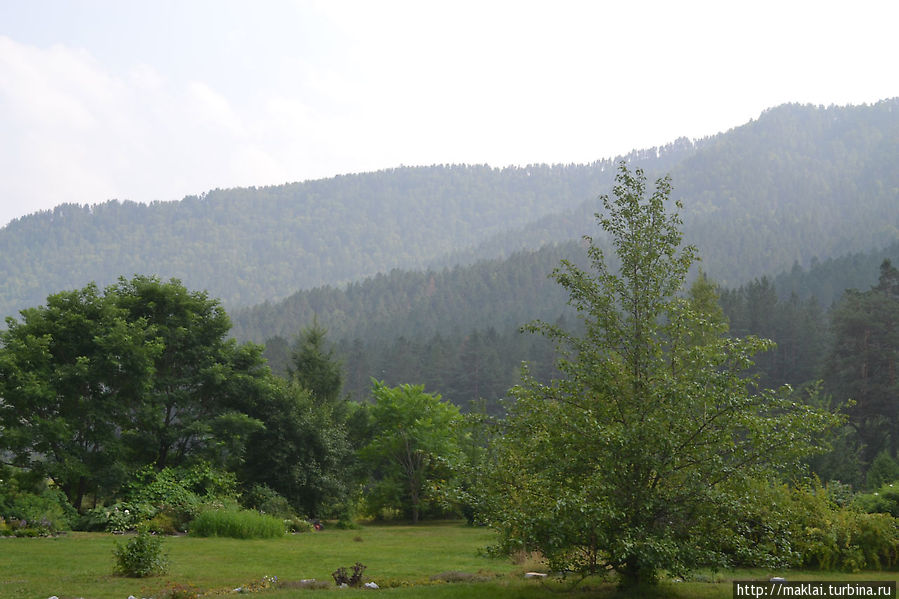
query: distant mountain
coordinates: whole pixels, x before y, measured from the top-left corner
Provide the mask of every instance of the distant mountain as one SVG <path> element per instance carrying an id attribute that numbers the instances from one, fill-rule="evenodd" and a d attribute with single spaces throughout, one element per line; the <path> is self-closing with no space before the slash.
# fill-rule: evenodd
<path id="1" fill-rule="evenodd" d="M 0 315 L 43 302 L 48 293 L 96 281 L 102 285 L 138 273 L 180 278 L 189 288 L 208 290 L 230 309 L 283 298 L 300 289 L 347 283 L 397 268 L 437 267 L 498 257 L 595 232 L 592 214 L 597 208 L 596 196 L 609 192 L 615 173 L 615 159 L 586 164 L 496 169 L 485 166 L 410 167 L 265 188 L 218 190 L 177 202 L 146 205 L 114 201 L 89 208 L 70 205 L 24 217 L 0 229 Z M 899 105 L 895 98 L 869 106 L 827 108 L 787 105 L 772 109 L 746 125 L 695 143 L 684 139 L 667 146 L 633 153 L 623 158 L 644 168 L 651 178 L 671 172 L 676 196 L 683 199 L 686 237 L 699 246 L 707 272 L 731 286 L 753 277 L 849 252 L 865 251 L 899 239 Z"/>
<path id="2" fill-rule="evenodd" d="M 188 288 L 205 289 L 231 307 L 251 305 L 285 296 L 299 289 L 347 282 L 395 268 L 416 268 L 447 253 L 476 244 L 497 233 L 573 207 L 608 186 L 615 172 L 611 160 L 588 165 L 548 166 L 497 169 L 484 166 L 445 166 L 411 167 L 273 187 L 221 190 L 177 202 L 145 204 L 113 201 L 92 207 L 69 205 L 17 219 L 0 230 L 0 314 L 11 314 L 22 308 L 42 303 L 49 293 L 95 281 L 102 285 L 136 273 L 180 278 Z"/>
<path id="3" fill-rule="evenodd" d="M 807 267 L 812 261 L 883 247 L 899 237 L 899 97 L 868 106 L 826 108 L 791 104 L 767 110 L 759 119 L 696 144 L 693 151 L 672 154 L 682 159 L 661 164 L 643 155 L 642 166 L 651 179 L 670 173 L 673 184 L 672 198 L 683 202 L 685 240 L 698 246 L 705 270 L 726 285 L 739 285 L 749 279 L 791 268 L 794 263 Z M 518 229 L 500 233 L 475 248 L 457 253 L 431 265 L 438 266 L 501 255 L 510 251 L 535 247 L 530 240 L 555 241 L 575 238 L 592 231 L 591 218 L 601 205 L 593 197 L 575 208 L 545 216 Z"/>

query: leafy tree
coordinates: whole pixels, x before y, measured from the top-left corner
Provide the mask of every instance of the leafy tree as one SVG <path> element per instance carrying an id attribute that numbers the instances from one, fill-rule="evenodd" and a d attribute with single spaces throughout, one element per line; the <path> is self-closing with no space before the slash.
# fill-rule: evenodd
<path id="1" fill-rule="evenodd" d="M 265 485 L 287 499 L 297 512 L 308 516 L 331 517 L 347 500 L 350 484 L 345 471 L 351 453 L 345 429 L 334 421 L 330 407 L 317 402 L 308 391 L 294 384 L 271 376 L 265 383 L 266 389 L 243 403 L 240 407 L 247 415 L 264 423 L 264 428 L 253 433 L 249 436 L 240 473 L 241 480 L 248 489 L 256 485 Z"/>
<path id="2" fill-rule="evenodd" d="M 270 374 L 262 358 L 261 347 L 225 339 L 230 322 L 218 302 L 201 293 L 190 292 L 177 281 L 162 282 L 156 278 L 138 276 L 107 288 L 102 294 L 93 283 L 80 290 L 51 295 L 44 306 L 22 311 L 22 321 L 7 319 L 8 330 L 0 332 L 0 442 L 18 466 L 29 468 L 55 481 L 77 509 L 86 494 L 114 494 L 129 472 L 151 464 L 157 469 L 211 459 L 217 466 L 235 468 L 241 461 L 249 435 L 264 425 L 241 409 L 261 393 Z"/>
<path id="3" fill-rule="evenodd" d="M 502 532 L 506 549 L 521 547 L 542 552 L 554 570 L 588 573 L 614 569 L 624 585 L 653 582 L 661 569 L 679 573 L 696 566 L 719 563 L 727 559 L 700 533 L 710 525 L 729 521 L 742 500 L 740 481 L 788 468 L 815 449 L 814 435 L 837 423 L 838 417 L 790 400 L 790 389 L 760 390 L 738 374 L 751 364 L 750 356 L 771 346 L 758 338 L 732 339 L 725 336 L 726 325 L 695 292 L 692 300 L 678 296 L 695 255 L 693 247 L 682 248 L 679 216 L 665 212 L 671 180 L 660 178 L 648 199 L 642 170 L 632 173 L 621 163 L 612 199 L 602 196 L 606 216 L 597 215 L 621 263 L 617 274 L 608 269 L 602 250 L 586 237 L 592 271 L 585 271 L 566 261 L 553 273 L 584 321 L 584 333 L 579 336 L 540 321 L 529 327 L 553 338 L 562 354 L 558 365 L 564 376 L 546 386 L 529 377 L 511 392 L 516 401 L 492 447 L 494 457 L 484 478 L 483 511 L 488 521 Z"/>
<path id="4" fill-rule="evenodd" d="M 135 426 L 129 432 L 129 444 L 137 464 L 154 463 L 158 469 L 184 464 L 190 456 L 206 451 L 215 444 L 214 426 L 217 420 L 222 433 L 233 433 L 234 426 L 240 424 L 233 418 L 224 417 L 228 422 L 220 420 L 226 413 L 227 385 L 234 381 L 233 359 L 238 351 L 236 343 L 226 338 L 231 323 L 219 301 L 211 298 L 204 292 L 191 292 L 176 280 L 164 282 L 155 277 L 136 276 L 130 280 L 122 279 L 106 292 L 126 313 L 130 322 L 142 322 L 162 350 L 155 356 L 153 384 L 143 395 Z M 246 369 L 255 369 L 261 376 L 262 357 L 257 351 L 255 363 L 245 365 Z"/>
<path id="5" fill-rule="evenodd" d="M 378 497 L 382 506 L 399 509 L 417 523 L 427 503 L 426 494 L 428 483 L 447 476 L 444 464 L 451 463 L 458 457 L 459 447 L 455 429 L 462 419 L 458 407 L 441 400 L 440 396 L 424 392 L 424 387 L 405 384 L 391 389 L 381 382 L 374 381 L 372 391 L 374 403 L 371 409 L 372 427 L 372 440 L 361 450 L 362 460 L 372 469 L 375 485 L 373 496 Z"/>
<path id="6" fill-rule="evenodd" d="M 122 464 L 125 449 L 121 432 L 133 429 L 131 417 L 142 408 L 141 401 L 152 385 L 156 362 L 163 349 L 144 319 L 131 319 L 111 294 L 104 295 L 92 284 L 80 290 L 62 292 L 49 296 L 45 306 L 22 310 L 22 320 L 7 319 L 7 330 L 0 332 L 0 445 L 11 454 L 16 465 L 28 468 L 53 480 L 77 509 L 86 494 L 112 489 L 123 481 L 126 471 Z"/>

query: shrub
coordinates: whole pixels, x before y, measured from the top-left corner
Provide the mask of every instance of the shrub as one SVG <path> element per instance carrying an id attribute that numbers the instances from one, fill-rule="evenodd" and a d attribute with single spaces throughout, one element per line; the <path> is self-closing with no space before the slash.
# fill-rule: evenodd
<path id="1" fill-rule="evenodd" d="M 899 464 L 885 449 L 876 455 L 866 475 L 867 488 L 872 489 L 876 489 L 887 483 L 899 481 Z"/>
<path id="2" fill-rule="evenodd" d="M 801 549 L 804 565 L 827 570 L 837 570 L 853 572 L 869 569 L 884 569 L 893 567 L 899 563 L 899 535 L 895 519 L 887 514 L 869 514 L 849 509 L 841 509 L 825 515 L 818 526 L 808 528 L 804 537 Z"/>
<path id="3" fill-rule="evenodd" d="M 139 525 L 138 529 L 142 531 L 146 531 L 154 534 L 175 535 L 178 531 L 174 518 L 168 514 L 160 513 L 149 520 Z"/>
<path id="4" fill-rule="evenodd" d="M 287 531 L 293 533 L 300 533 L 311 532 L 315 530 L 314 525 L 307 520 L 297 517 L 284 520 Z"/>
<path id="5" fill-rule="evenodd" d="M 895 519 L 888 514 L 867 514 L 858 508 L 859 496 L 851 506 L 839 506 L 830 488 L 825 488 L 818 482 L 794 489 L 786 485 L 754 481 L 747 487 L 744 502 L 740 507 L 742 516 L 738 524 L 740 534 L 730 534 L 725 530 L 708 531 L 705 538 L 716 539 L 717 549 L 727 556 L 733 565 L 753 567 L 808 567 L 826 570 L 854 571 L 889 568 L 899 564 L 899 530 Z"/>
<path id="6" fill-rule="evenodd" d="M 145 532 L 140 532 L 123 546 L 116 542 L 114 553 L 116 561 L 115 572 L 120 575 L 130 577 L 146 577 L 166 573 L 168 566 L 168 560 L 162 549 L 162 539 Z"/>
<path id="7" fill-rule="evenodd" d="M 110 506 L 100 506 L 87 511 L 80 527 L 88 530 L 96 530 L 108 532 L 123 532 L 137 529 L 139 524 L 152 518 L 156 515 L 157 511 L 153 506 L 147 503 L 138 503 L 120 502 Z"/>
<path id="8" fill-rule="evenodd" d="M 856 495 L 853 500 L 852 505 L 865 512 L 873 514 L 878 513 L 889 514 L 895 517 L 899 517 L 899 482 L 893 483 L 884 483 L 880 488 L 870 493 L 861 493 Z"/>
<path id="9" fill-rule="evenodd" d="M 214 536 L 238 538 L 272 538 L 281 536 L 285 534 L 285 525 L 283 520 L 267 515 L 248 510 L 210 510 L 202 513 L 191 523 L 190 534 L 202 537 Z"/>
<path id="10" fill-rule="evenodd" d="M 243 497 L 241 502 L 246 508 L 253 509 L 260 512 L 285 519 L 291 519 L 295 517 L 296 513 L 286 498 L 281 495 L 266 485 L 262 484 L 256 484 Z"/>
<path id="11" fill-rule="evenodd" d="M 0 515 L 11 521 L 16 522 L 16 530 L 20 531 L 29 530 L 34 531 L 34 536 L 52 534 L 71 528 L 71 523 L 77 516 L 75 511 L 66 500 L 65 496 L 58 489 L 46 489 L 38 494 L 27 492 L 19 492 L 14 495 L 9 494 L 4 511 Z"/>

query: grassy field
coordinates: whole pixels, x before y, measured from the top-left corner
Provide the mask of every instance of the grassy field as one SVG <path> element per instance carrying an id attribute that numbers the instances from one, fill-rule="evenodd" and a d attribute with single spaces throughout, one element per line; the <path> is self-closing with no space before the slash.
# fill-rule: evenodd
<path id="1" fill-rule="evenodd" d="M 523 572 L 536 566 L 480 556 L 478 550 L 492 542 L 490 530 L 449 523 L 410 526 L 370 526 L 357 530 L 332 530 L 294 535 L 274 540 L 242 540 L 219 538 L 172 537 L 164 541 L 171 565 L 167 575 L 145 579 L 130 579 L 112 575 L 114 542 L 124 542 L 123 537 L 90 533 L 72 533 L 58 538 L 36 539 L 0 538 L 0 598 L 45 599 L 54 595 L 62 599 L 125 599 L 129 596 L 162 598 L 174 585 L 192 586 L 207 593 L 226 594 L 236 588 L 259 583 L 266 576 L 277 576 L 281 583 L 313 578 L 333 584 L 330 574 L 340 566 L 350 567 L 357 561 L 366 565 L 366 580 L 375 580 L 390 597 L 466 598 L 470 597 L 531 598 L 559 596 L 544 584 L 523 578 Z M 831 574 L 742 571 L 698 576 L 701 581 L 665 582 L 651 592 L 630 593 L 629 597 L 730 598 L 732 579 L 764 579 L 781 574 L 789 579 L 874 580 L 896 580 L 896 573 Z M 269 589 L 258 595 L 274 599 L 310 596 L 323 599 L 370 591 L 340 590 L 309 590 L 292 587 Z M 582 584 L 569 595 L 576 597 L 615 597 L 614 586 L 597 582 Z M 477 577 L 478 582 L 436 583 L 431 577 L 462 578 L 453 572 Z"/>

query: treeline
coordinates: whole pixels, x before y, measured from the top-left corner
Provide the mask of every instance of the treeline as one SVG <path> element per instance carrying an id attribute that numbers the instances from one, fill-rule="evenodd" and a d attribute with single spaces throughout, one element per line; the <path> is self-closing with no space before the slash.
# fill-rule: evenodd
<path id="1" fill-rule="evenodd" d="M 21 320 L 9 319 L 0 339 L 0 534 L 43 535 L 72 527 L 116 531 L 147 524 L 166 532 L 182 531 L 203 512 L 239 506 L 279 514 L 297 528 L 305 525 L 299 517 L 349 519 L 361 511 L 377 517 L 385 510 L 413 518 L 445 513 L 438 497 L 427 494 L 431 480 L 443 479 L 468 442 L 458 408 L 417 386 L 371 383 L 367 403 L 350 403 L 341 392 L 343 378 L 319 328 L 307 329 L 292 352 L 287 377 L 273 376 L 261 354 L 261 346 L 227 339 L 230 322 L 219 301 L 189 290 L 179 282 L 138 275 L 102 289 L 95 285 L 50 295 L 45 304 L 22 311 Z M 364 500 L 359 497 L 363 487 L 370 491 Z"/>
<path id="2" fill-rule="evenodd" d="M 412 381 L 441 392 L 445 399 L 465 409 L 485 410 L 491 414 L 501 414 L 508 390 L 520 381 L 522 363 L 528 363 L 536 380 L 547 381 L 556 374 L 552 344 L 543 337 L 521 333 L 521 327 L 531 320 L 528 315 L 569 328 L 578 326 L 578 320 L 546 273 L 551 272 L 561 256 L 576 255 L 575 244 L 519 253 L 506 261 L 485 261 L 471 267 L 422 272 L 395 272 L 350 286 L 345 290 L 330 288 L 297 293 L 282 305 L 271 305 L 238 313 L 235 318 L 243 335 L 252 329 L 250 316 L 278 315 L 279 331 L 302 330 L 314 323 L 326 329 L 345 376 L 345 393 L 355 401 L 366 401 L 372 377 L 393 384 Z M 761 277 L 735 288 L 718 287 L 719 302 L 734 337 L 756 336 L 774 340 L 776 348 L 758 355 L 750 372 L 764 389 L 790 384 L 801 397 L 804 390 L 824 378 L 824 392 L 835 404 L 857 396 L 846 381 L 837 383 L 833 373 L 834 352 L 843 344 L 833 322 L 857 294 L 850 292 L 835 294 L 835 289 L 858 289 L 862 295 L 878 284 L 885 259 L 899 265 L 899 242 L 880 250 L 814 262 L 808 270 L 798 265 L 774 277 Z M 877 424 L 877 434 L 859 433 L 865 427 L 853 419 L 849 430 L 855 463 L 844 469 L 847 460 L 819 467 L 821 475 L 863 487 L 865 473 L 882 449 L 894 457 L 893 434 Z M 265 355 L 275 372 L 287 373 L 294 335 L 280 334 L 265 340 Z M 889 330 L 889 325 L 872 321 L 870 327 Z M 842 376 L 852 378 L 851 369 Z"/>
<path id="3" fill-rule="evenodd" d="M 563 257 L 582 264 L 582 249 L 575 242 L 530 252 L 519 252 L 508 259 L 483 261 L 474 265 L 438 271 L 393 271 L 343 288 L 325 287 L 297 293 L 282 302 L 233 312 L 235 337 L 265 343 L 265 354 L 275 372 L 286 373 L 290 346 L 298 332 L 316 323 L 327 330 L 345 368 L 347 393 L 356 401 L 366 398 L 371 376 L 395 384 L 411 380 L 441 391 L 445 398 L 464 408 L 483 398 L 495 413 L 506 390 L 518 380 L 521 362 L 531 362 L 541 380 L 551 372 L 550 347 L 543 338 L 520 334 L 520 327 L 535 318 L 553 322 L 560 319 L 574 327 L 577 321 L 559 288 L 548 276 Z M 821 377 L 830 340 L 829 308 L 849 288 L 866 289 L 876 282 L 884 258 L 899 264 L 899 242 L 878 250 L 814 262 L 808 269 L 798 265 L 773 277 L 762 277 L 735 288 L 720 287 L 720 301 L 735 336 L 752 334 L 777 341 L 777 349 L 758 356 L 755 370 L 765 387 L 788 383 L 797 387 Z"/>

